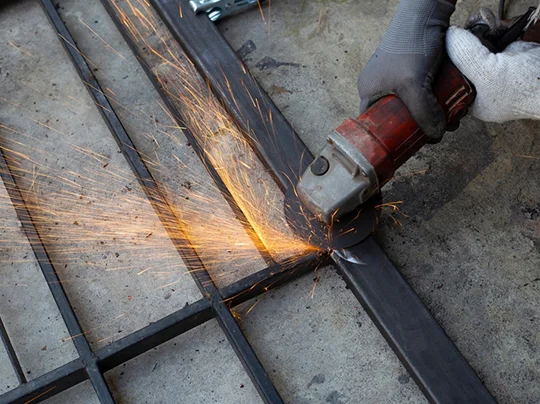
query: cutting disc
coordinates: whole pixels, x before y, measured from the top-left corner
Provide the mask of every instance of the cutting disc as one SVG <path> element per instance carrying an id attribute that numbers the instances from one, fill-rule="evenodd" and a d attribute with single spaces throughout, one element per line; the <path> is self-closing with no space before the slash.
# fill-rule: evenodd
<path id="1" fill-rule="evenodd" d="M 290 188 L 285 195 L 284 206 L 284 210 L 287 222 L 295 234 L 310 244 L 327 251 L 345 249 L 354 246 L 363 240 L 372 233 L 378 222 L 378 209 L 376 208 L 381 202 L 381 195 L 379 194 L 373 197 L 354 211 L 341 218 L 330 225 L 320 221 L 302 203 L 296 193 L 294 188 Z"/>

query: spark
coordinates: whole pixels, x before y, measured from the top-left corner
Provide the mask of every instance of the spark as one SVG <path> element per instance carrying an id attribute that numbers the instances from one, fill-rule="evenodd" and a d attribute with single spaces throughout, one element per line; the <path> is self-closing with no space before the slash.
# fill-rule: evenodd
<path id="1" fill-rule="evenodd" d="M 96 36 L 101 42 L 105 44 L 105 46 L 121 58 L 127 61 L 127 59 L 119 52 L 115 49 L 107 42 L 94 30 L 82 20 L 80 18 L 79 21 L 82 24 Z"/>
<path id="2" fill-rule="evenodd" d="M 166 288 L 170 286 L 172 286 L 178 283 L 181 280 L 177 280 L 177 281 L 172 282 L 168 284 L 161 286 L 153 290 L 158 290 Z"/>
<path id="3" fill-rule="evenodd" d="M 403 204 L 403 201 L 395 201 L 393 202 L 388 202 L 380 204 L 375 206 L 376 209 L 389 208 L 391 208 L 393 212 L 397 212 L 401 213 L 406 216 L 406 215 L 401 212 L 399 208 L 399 205 Z"/>
<path id="4" fill-rule="evenodd" d="M 175 165 L 164 165 L 153 151 L 137 151 L 157 179 L 164 175 L 184 180 L 181 186 L 172 187 L 158 180 L 163 195 L 155 195 L 153 203 L 172 208 L 175 219 L 156 217 L 149 201 L 126 164 L 115 163 L 115 157 L 85 146 L 81 141 L 93 128 L 86 128 L 79 133 L 65 133 L 62 122 L 52 127 L 46 119 L 20 103 L 2 98 L 10 107 L 25 112 L 24 118 L 40 131 L 30 136 L 22 127 L 0 124 L 3 135 L 0 145 L 23 197 L 22 201 L 11 201 L 4 189 L 0 189 L 0 210 L 5 211 L 23 207 L 31 212 L 31 218 L 22 218 L 23 225 L 36 225 L 40 239 L 29 239 L 30 243 L 44 243 L 62 284 L 103 279 L 119 272 L 127 276 L 150 277 L 164 284 L 152 290 L 160 290 L 185 281 L 185 275 L 202 269 L 188 270 L 171 243 L 171 239 L 163 227 L 180 240 L 187 234 L 190 246 L 194 249 L 201 260 L 215 280 L 230 275 L 241 276 L 262 260 L 260 251 L 267 251 L 271 258 L 285 267 L 292 266 L 307 253 L 319 252 L 319 248 L 296 237 L 289 228 L 283 213 L 283 194 L 252 149 L 255 139 L 237 127 L 225 109 L 167 33 L 161 31 L 147 3 L 142 0 L 129 0 L 125 10 L 113 3 L 124 24 L 138 45 L 147 49 L 155 63 L 154 74 L 182 115 L 182 121 L 159 101 L 155 107 L 169 118 L 164 122 L 158 122 L 152 113 L 122 105 L 111 88 L 104 86 L 104 94 L 116 111 L 120 108 L 141 124 L 138 130 L 155 143 L 161 153 L 169 152 L 169 147 L 161 147 L 160 142 L 172 142 L 169 159 Z M 181 134 L 187 125 L 209 163 L 216 168 L 221 179 L 245 217 L 239 221 L 207 175 L 202 175 L 191 160 L 186 160 L 186 140 Z M 0 249 L 21 248 L 20 223 L 13 214 L 0 224 Z M 68 107 L 86 104 L 88 100 L 60 94 L 53 101 Z M 279 142 L 272 115 L 264 116 L 266 134 Z M 61 142 L 72 158 L 69 165 L 61 166 L 66 158 L 50 144 L 55 141 Z M 27 83 L 20 82 L 35 99 L 51 97 Z M 249 94 L 244 86 L 247 96 L 262 115 L 258 94 Z M 85 269 L 84 276 L 73 274 L 71 266 Z M 105 323 L 82 333 L 85 335 L 105 327 Z M 86 111 L 82 107 L 80 112 L 71 110 L 74 120 Z M 232 92 L 230 83 L 224 78 L 222 86 Z M 19 262 L 27 262 L 36 259 L 30 254 Z M 100 80 L 112 80 L 101 71 Z M 97 68 L 86 55 L 80 55 Z M 124 262 L 124 255 L 132 258 Z M 157 219 L 163 219 L 162 227 Z"/>
<path id="5" fill-rule="evenodd" d="M 260 296 L 255 302 L 247 311 L 245 315 L 247 318 L 247 314 L 248 316 L 252 310 L 256 307 L 261 300 L 264 295 L 262 296 Z"/>
<path id="6" fill-rule="evenodd" d="M 44 395 L 45 395 L 57 388 L 57 386 L 54 386 L 46 390 L 29 400 L 24 403 L 25 404 L 29 404 L 37 400 Z"/>
<path id="7" fill-rule="evenodd" d="M 113 334 L 111 335 L 100 339 L 95 343 L 99 344 L 106 341 L 113 339 L 116 335 L 117 334 Z"/>
<path id="8" fill-rule="evenodd" d="M 310 294 L 311 299 L 313 299 L 315 294 L 316 288 L 320 280 L 320 276 L 318 276 L 314 279 L 314 283 Z"/>
<path id="9" fill-rule="evenodd" d="M 75 335 L 70 336 L 62 339 L 61 341 L 64 342 L 75 339 L 76 338 L 85 335 L 87 335 L 104 327 L 105 327 L 106 324 L 102 324 L 102 325 L 91 329 L 80 333 Z M 108 321 L 106 322 L 109 323 L 115 321 L 125 316 L 128 313 L 123 313 Z"/>
<path id="10" fill-rule="evenodd" d="M 527 155 L 523 155 L 517 154 L 519 155 L 514 155 L 517 157 L 529 159 L 540 160 L 540 156 Z"/>
<path id="11" fill-rule="evenodd" d="M 392 215 L 390 215 L 395 225 L 400 226 L 398 227 L 403 227 L 402 223 L 396 218 L 394 214 L 399 214 L 403 216 L 404 217 L 409 217 L 405 213 L 400 210 L 399 205 L 403 205 L 403 201 L 396 201 L 392 202 L 389 202 L 380 204 L 374 207 L 377 209 L 381 209 L 382 210 L 386 208 L 390 208 L 392 212 Z"/>
<path id="12" fill-rule="evenodd" d="M 263 23 L 266 24 L 266 20 L 264 14 L 264 13 L 261 2 L 260 0 L 258 1 L 257 2 L 257 6 Z"/>
<path id="13" fill-rule="evenodd" d="M 22 53 L 29 57 L 34 58 L 34 57 L 30 52 L 26 51 L 19 46 L 21 45 L 17 45 L 12 42 L 13 41 L 8 40 L 9 45 L 10 45 L 21 52 Z"/>
<path id="14" fill-rule="evenodd" d="M 47 125 L 44 123 L 37 121 L 36 122 L 37 124 L 51 130 L 63 135 L 67 136 L 66 134 L 56 129 L 49 125 Z"/>

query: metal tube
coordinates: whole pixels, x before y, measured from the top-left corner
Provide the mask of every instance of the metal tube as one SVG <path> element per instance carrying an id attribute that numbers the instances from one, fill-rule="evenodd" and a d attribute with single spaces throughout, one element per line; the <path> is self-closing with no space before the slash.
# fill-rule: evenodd
<path id="1" fill-rule="evenodd" d="M 9 167 L 1 147 L 0 148 L 0 174 L 22 227 L 31 246 L 37 261 L 64 321 L 80 358 L 86 363 L 86 370 L 99 398 L 102 403 L 114 403 L 111 393 L 103 377 L 98 368 L 93 354 L 67 296 L 38 232 L 34 222 Z"/>
<path id="2" fill-rule="evenodd" d="M 100 365 L 100 369 L 105 372 L 128 361 L 145 352 L 158 346 L 163 343 L 172 339 L 183 333 L 200 325 L 214 317 L 211 305 L 207 299 L 202 299 L 133 333 L 95 352 Z"/>
<path id="3" fill-rule="evenodd" d="M 203 14 L 195 15 L 189 6 L 189 0 L 149 0 L 175 37 L 202 75 L 208 79 L 214 91 L 223 102 L 228 111 L 245 133 L 251 134 L 250 140 L 259 158 L 270 171 L 280 188 L 284 191 L 294 184 L 301 174 L 313 160 L 313 156 L 262 88 L 252 76 L 214 24 Z M 179 5 L 182 10 L 181 17 L 179 11 Z"/>
<path id="4" fill-rule="evenodd" d="M 22 384 L 26 383 L 27 381 L 26 377 L 22 368 L 8 334 L 3 322 L 0 317 L 0 337 L 2 341 L 19 383 Z"/>
<path id="5" fill-rule="evenodd" d="M 216 315 L 207 299 L 201 299 L 181 309 L 174 313 L 151 324 L 107 346 L 100 349 L 95 353 L 101 370 L 105 372 L 167 341 L 176 337 L 189 330 L 194 328 L 215 317 Z M 313 271 L 320 262 L 317 256 L 311 255 L 302 260 L 291 270 L 286 267 L 277 265 L 258 272 L 249 277 L 232 284 L 221 290 L 222 299 L 230 308 L 245 302 L 298 276 L 308 271 Z"/>
<path id="6" fill-rule="evenodd" d="M 361 258 L 364 264 L 360 265 L 350 263 L 337 257 L 334 260 L 339 272 L 388 343 L 392 348 L 422 391 L 431 403 L 495 403 L 494 399 L 473 370 L 441 327 L 405 279 L 372 237 L 352 249 L 352 253 Z"/>
<path id="7" fill-rule="evenodd" d="M 165 90 L 159 82 L 156 76 L 145 62 L 145 58 L 131 36 L 109 0 L 101 0 L 101 2 L 133 53 L 166 106 L 171 112 L 173 118 L 189 141 L 195 152 L 212 178 L 214 183 L 225 199 L 240 222 L 244 227 L 258 249 L 262 257 L 268 265 L 276 264 L 270 253 L 265 247 L 243 212 L 235 202 L 234 198 L 212 164 L 198 137 L 194 135 L 187 123 L 183 121 L 181 112 L 179 111 L 171 97 Z"/>
<path id="8" fill-rule="evenodd" d="M 14 389 L 7 392 L 0 396 L 0 402 L 7 404 L 36 404 L 64 391 L 88 379 L 88 376 L 85 370 L 85 365 L 79 358 L 53 370 Z"/>
<path id="9" fill-rule="evenodd" d="M 215 317 L 215 313 L 207 299 L 201 299 L 111 344 L 96 351 L 95 353 L 100 371 L 106 372 L 176 337 L 189 330 L 194 328 Z M 327 264 L 315 255 L 311 255 L 303 258 L 292 268 L 277 265 L 267 268 L 228 286 L 221 291 L 224 300 L 228 306 L 233 307 L 262 294 L 309 271 L 313 271 L 317 266 Z M 63 366 L 35 379 L 28 385 L 22 385 L 0 396 L 0 403 L 27 402 L 37 403 L 65 390 L 87 379 L 82 362 L 78 360 Z M 80 371 L 84 372 L 81 377 Z"/>
<path id="10" fill-rule="evenodd" d="M 399 272 L 372 238 L 368 239 L 356 248 L 355 254 L 362 257 L 367 265 L 358 266 L 336 259 L 338 269 L 386 339 L 431 402 L 443 402 L 457 396 L 461 401 L 494 402 L 492 398 L 468 364 Z M 289 186 L 288 178 L 295 179 L 312 160 L 312 156 L 268 97 L 246 70 L 216 28 L 204 17 L 197 17 L 184 13 L 180 29 L 174 17 L 178 18 L 175 0 L 151 0 L 154 4 L 177 38 L 188 52 L 197 66 L 206 76 L 238 122 L 253 129 L 254 145 L 265 164 L 275 170 L 275 177 L 282 188 Z M 244 337 L 236 334 L 239 329 L 223 300 L 234 305 L 286 280 L 292 275 L 292 271 L 274 272 L 266 269 L 219 291 L 215 287 L 205 288 L 202 283 L 211 280 L 205 270 L 195 279 L 209 301 L 202 300 L 155 323 L 136 333 L 111 345 L 114 349 L 97 351 L 104 369 L 129 359 L 181 333 L 216 314 L 220 317 L 220 323 L 247 369 L 256 357 Z M 136 174 L 145 167 L 131 143 L 126 144 L 117 138 Z M 54 371 L 10 392 L 0 398 L 20 396 L 22 390 L 31 391 L 31 384 L 45 386 L 45 377 L 58 376 L 62 373 Z M 141 177 L 141 182 L 154 203 L 155 183 L 148 172 L 149 177 Z M 261 110 L 250 110 L 251 102 L 244 102 L 246 95 L 244 85 L 255 95 Z M 71 363 L 71 372 L 63 380 L 85 379 L 78 364 Z M 224 75 L 232 85 L 240 76 L 242 89 L 234 88 L 229 92 L 222 87 Z M 191 253 L 183 259 L 193 267 L 202 269 L 202 263 Z M 263 378 L 255 380 L 259 390 L 266 388 L 271 391 L 273 386 L 264 385 L 268 375 L 257 375 Z M 185 239 L 174 240 L 181 253 L 190 249 Z M 279 402 L 279 397 L 261 393 L 266 402 Z M 202 50 L 212 56 L 212 60 L 202 59 Z M 299 270 L 310 269 L 309 263 L 301 263 Z M 201 38 L 208 42 L 201 47 Z M 208 51 L 215 44 L 219 49 Z M 216 56 L 221 64 L 215 67 Z M 421 334 L 421 343 L 416 339 Z M 208 311 L 211 303 L 213 311 Z M 422 352 L 430 352 L 426 357 Z"/>

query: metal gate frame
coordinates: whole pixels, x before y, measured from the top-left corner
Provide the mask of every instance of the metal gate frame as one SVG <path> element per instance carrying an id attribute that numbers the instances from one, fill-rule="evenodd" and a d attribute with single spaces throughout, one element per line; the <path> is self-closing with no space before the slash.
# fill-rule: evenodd
<path id="1" fill-rule="evenodd" d="M 334 256 L 308 254 L 294 265 L 283 265 L 273 262 L 265 250 L 260 253 L 270 266 L 265 269 L 221 289 L 217 288 L 185 235 L 180 238 L 170 225 L 178 229 L 179 223 L 170 206 L 164 205 L 161 191 L 107 99 L 51 1 L 41 0 L 43 7 L 80 75 L 124 155 L 203 295 L 202 299 L 99 350 L 92 351 L 54 268 L 9 166 L 9 158 L 0 151 L 0 173 L 17 214 L 80 357 L 28 382 L 1 320 L 0 335 L 19 381 L 20 386 L 0 396 L 0 403 L 25 403 L 42 401 L 86 380 L 90 381 L 101 403 L 115 403 L 104 377 L 104 373 L 215 317 L 265 403 L 279 403 L 283 401 L 232 314 L 231 308 L 333 260 L 337 269 L 379 330 L 430 402 L 437 403 L 491 403 L 495 401 L 473 370 L 372 236 L 354 248 L 354 253 L 363 259 L 364 265 L 351 264 Z M 183 49 L 242 130 L 249 135 L 252 146 L 262 162 L 270 171 L 279 187 L 284 191 L 312 161 L 313 156 L 268 96 L 252 76 L 222 35 L 205 14 L 197 15 L 190 12 L 187 0 L 149 0 Z M 108 0 L 101 0 L 135 54 L 136 49 L 114 12 Z M 169 107 L 173 107 L 148 68 L 141 64 Z M 224 194 L 228 193 L 210 167 L 213 179 Z M 185 135 L 195 142 L 188 129 Z M 180 17 L 179 8 L 185 9 Z"/>

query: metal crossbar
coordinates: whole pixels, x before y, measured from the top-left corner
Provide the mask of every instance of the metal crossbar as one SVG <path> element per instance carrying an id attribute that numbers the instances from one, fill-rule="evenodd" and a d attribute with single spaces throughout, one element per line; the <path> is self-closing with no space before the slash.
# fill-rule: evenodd
<path id="1" fill-rule="evenodd" d="M 115 403 L 102 374 L 96 364 L 94 355 L 85 336 L 58 276 L 32 219 L 31 213 L 27 208 L 23 197 L 9 168 L 8 162 L 0 149 L 0 173 L 23 230 L 30 243 L 33 252 L 51 292 L 80 358 L 86 365 L 85 370 L 99 398 L 101 403 Z"/>
<path id="2" fill-rule="evenodd" d="M 9 358 L 10 362 L 18 380 L 19 384 L 27 383 L 26 377 L 20 363 L 13 346 L 10 340 L 6 329 L 4 325 L 2 320 L 0 318 L 0 337 Z"/>
<path id="3" fill-rule="evenodd" d="M 78 351 L 79 358 L 27 383 L 1 320 L 0 333 L 21 385 L 0 397 L 0 403 L 40 402 L 89 378 L 101 403 L 115 402 L 102 375 L 107 371 L 213 318 L 217 319 L 263 400 L 269 403 L 282 403 L 277 391 L 232 315 L 230 308 L 259 295 L 329 261 L 330 257 L 310 254 L 288 266 L 274 263 L 267 251 L 260 251 L 270 266 L 222 289 L 217 288 L 184 234 L 178 233 L 179 223 L 171 208 L 165 202 L 159 188 L 86 63 L 50 0 L 41 1 L 81 77 L 97 104 L 106 108 L 99 108 L 105 121 L 192 275 L 203 296 L 200 300 L 105 347 L 92 352 L 44 247 L 4 155 L 0 152 L 0 173 L 16 211 Z M 494 402 L 492 397 L 454 345 L 409 285 L 371 236 L 355 248 L 356 255 L 364 257 L 365 265 L 355 265 L 333 257 L 336 267 L 371 318 L 422 390 L 430 402 Z M 206 78 L 240 128 L 248 134 L 254 150 L 271 173 L 282 190 L 287 189 L 314 158 L 277 108 L 244 66 L 217 29 L 206 16 L 189 13 L 188 0 L 149 0 L 201 74 Z M 115 15 L 109 1 L 102 1 L 135 54 L 136 49 Z M 219 189 L 227 196 L 228 192 L 211 166 L 205 161 Z M 139 57 L 143 67 L 158 89 L 157 81 Z M 179 116 L 173 105 L 162 92 L 165 103 Z M 182 7 L 186 10 L 180 18 L 179 11 Z M 199 157 L 205 158 L 199 146 Z M 232 209 L 241 216 L 233 204 Z M 192 136 L 188 129 L 185 135 Z"/>

